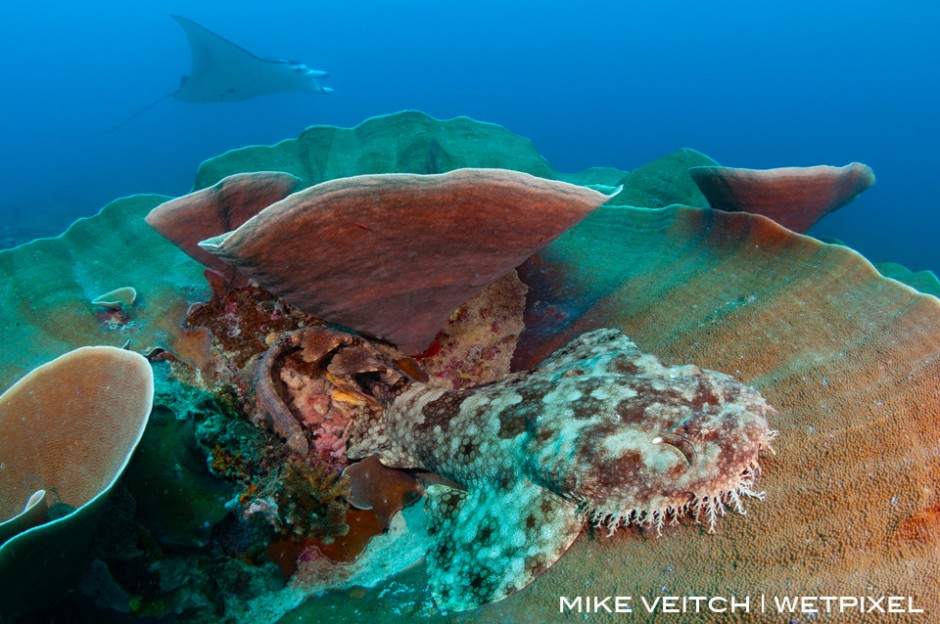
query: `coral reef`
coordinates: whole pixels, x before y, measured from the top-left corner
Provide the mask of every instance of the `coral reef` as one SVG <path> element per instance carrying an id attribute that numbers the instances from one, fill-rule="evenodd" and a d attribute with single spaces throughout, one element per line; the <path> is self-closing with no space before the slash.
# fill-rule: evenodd
<path id="1" fill-rule="evenodd" d="M 132 287 L 121 287 L 108 292 L 97 297 L 91 301 L 91 305 L 100 306 L 109 310 L 120 310 L 123 308 L 128 308 L 136 302 L 138 294 L 136 290 Z"/>
<path id="2" fill-rule="evenodd" d="M 203 268 L 147 226 L 143 217 L 166 197 L 142 196 L 120 200 L 58 238 L 0 252 L 0 322 L 16 329 L 0 346 L 0 380 L 8 384 L 55 354 L 84 344 L 107 343 L 145 353 L 180 383 L 160 393 L 155 435 L 183 448 L 165 456 L 181 471 L 163 473 L 175 486 L 192 474 L 227 482 L 228 502 L 192 540 L 172 542 L 159 514 L 189 513 L 181 497 L 200 498 L 199 478 L 159 506 L 138 505 L 154 482 L 137 491 L 119 488 L 95 542 L 86 579 L 54 613 L 71 621 L 275 621 L 310 594 L 344 586 L 339 593 L 309 600 L 319 619 L 326 604 L 339 622 L 370 613 L 383 622 L 414 614 L 440 622 L 557 620 L 557 596 L 575 593 L 646 596 L 737 593 L 855 595 L 875 587 L 928 607 L 939 579 L 936 483 L 940 474 L 932 449 L 939 445 L 940 303 L 880 275 L 852 250 L 814 241 L 751 215 L 664 205 L 705 205 L 686 168 L 714 163 L 692 150 L 682 150 L 628 174 L 602 167 L 564 176 L 552 170 L 527 142 L 498 127 L 462 118 L 444 122 L 410 111 L 370 120 L 352 129 L 312 127 L 295 140 L 234 151 L 204 163 L 195 187 L 209 187 L 231 173 L 283 169 L 310 185 L 337 177 L 390 172 L 439 173 L 464 166 L 508 168 L 577 184 L 624 185 L 621 193 L 517 268 L 521 281 L 498 293 L 499 282 L 470 302 L 457 302 L 427 350 L 410 360 L 392 346 L 362 339 L 309 347 L 290 341 L 318 334 L 322 322 L 261 289 L 203 277 Z M 601 327 L 616 328 L 664 361 L 724 371 L 753 386 L 779 411 L 770 420 L 781 432 L 776 457 L 762 461 L 765 503 L 749 506 L 747 519 L 731 513 L 710 536 L 711 517 L 749 489 L 747 467 L 738 485 L 688 511 L 703 523 L 701 530 L 663 528 L 664 539 L 653 539 L 660 522 L 682 521 L 681 500 L 664 495 L 635 508 L 636 490 L 587 487 L 579 517 L 605 527 L 631 523 L 611 536 L 573 526 L 578 504 L 557 494 L 572 484 L 568 464 L 542 475 L 534 464 L 554 465 L 546 453 L 509 471 L 497 424 L 480 459 L 461 463 L 446 455 L 451 446 L 480 437 L 467 396 L 511 391 L 509 381 L 537 374 L 552 353 Z M 341 501 L 341 469 L 373 449 L 392 465 L 431 465 L 455 478 L 442 484 L 423 474 L 387 472 L 378 481 L 420 477 L 429 491 L 427 505 L 354 510 Z M 407 387 L 428 398 L 448 395 L 467 412 L 424 434 L 443 443 L 430 451 L 389 438 L 387 422 L 415 414 L 400 398 Z M 306 455 L 254 425 L 269 418 L 257 408 L 261 369 L 268 372 L 267 396 L 299 427 Z M 489 561 L 476 560 L 495 551 L 480 540 L 516 544 L 520 537 L 543 558 L 522 562 L 522 578 L 506 583 L 512 549 Z M 685 439 L 665 437 L 640 455 L 688 466 L 703 454 Z M 466 614 L 441 614 L 432 603 L 460 607 L 503 595 L 542 571 L 539 583 Z M 108 309 L 89 303 L 101 294 L 127 285 L 140 294 L 132 303 Z M 544 535 L 530 535 L 523 512 L 545 502 Z M 431 535 L 437 545 L 425 567 L 387 578 L 418 559 Z M 929 291 L 937 280 L 890 269 L 889 273 Z M 352 499 L 357 470 L 371 475 L 367 465 L 353 464 L 348 471 Z M 454 411 L 445 399 L 434 411 L 437 422 Z M 463 581 L 456 592 L 441 588 L 448 577 Z M 553 382 L 572 385 L 591 375 L 572 375 Z M 560 427 L 546 426 L 543 433 L 568 440 Z M 571 540 L 568 555 L 549 565 Z"/>
<path id="3" fill-rule="evenodd" d="M 96 537 L 92 562 L 77 592 L 69 595 L 55 611 L 65 613 L 79 605 L 82 611 L 88 610 L 87 600 L 95 605 L 97 621 L 107 621 L 109 613 L 122 612 L 143 620 L 173 617 L 189 622 L 237 622 L 247 603 L 283 587 L 282 571 L 272 556 L 272 543 L 299 544 L 296 556 L 316 544 L 329 544 L 347 533 L 346 483 L 338 469 L 290 453 L 280 442 L 251 423 L 236 392 L 226 386 L 213 393 L 182 383 L 175 374 L 186 366 L 173 360 L 155 363 L 157 386 L 154 415 L 108 514 Z M 288 574 L 297 566 L 290 560 Z"/>
<path id="4" fill-rule="evenodd" d="M 152 535 L 164 545 L 204 547 L 210 542 L 212 529 L 227 515 L 226 504 L 234 495 L 232 485 L 213 477 L 207 465 L 205 452 L 199 445 L 193 429 L 203 410 L 212 409 L 207 401 L 195 415 L 181 417 L 163 405 L 156 404 L 147 430 L 128 469 L 123 483 L 137 496 L 138 512 Z"/>
<path id="5" fill-rule="evenodd" d="M 326 358 L 339 347 L 354 344 L 362 348 L 356 353 L 361 357 L 356 363 L 356 372 L 366 372 L 370 367 L 385 371 L 387 367 L 378 350 L 357 336 L 326 329 L 307 328 L 286 334 L 268 350 L 259 365 L 254 386 L 259 416 L 284 440 L 288 448 L 303 456 L 310 454 L 313 448 L 319 456 L 344 464 L 347 457 L 363 457 L 355 446 L 349 447 L 350 436 L 357 432 L 349 430 L 354 424 L 371 421 L 379 416 L 380 406 L 360 391 L 348 380 L 341 361 L 333 362 Z"/>
<path id="6" fill-rule="evenodd" d="M 202 469 L 224 479 L 234 486 L 234 492 L 230 491 L 225 507 L 244 518 L 260 522 L 269 528 L 272 535 L 329 540 L 348 531 L 343 517 L 349 505 L 342 499 L 348 488 L 339 467 L 316 456 L 301 456 L 294 453 L 276 438 L 254 425 L 237 392 L 230 387 L 223 387 L 197 411 L 196 421 L 186 426 L 190 437 L 174 446 L 190 446 L 201 458 Z M 212 497 L 218 487 L 205 482 L 195 464 L 188 471 L 187 480 L 202 492 L 198 498 Z M 198 497 L 178 494 L 177 499 L 190 500 Z M 210 514 L 202 513 L 203 521 L 211 518 Z"/>
<path id="7" fill-rule="evenodd" d="M 133 495 L 127 488 L 118 487 L 114 499 L 93 540 L 89 570 L 76 590 L 69 593 L 52 613 L 53 621 L 88 622 L 138 621 L 147 622 L 180 621 L 202 624 L 219 623 L 234 624 L 248 601 L 259 596 L 279 591 L 284 585 L 276 566 L 267 560 L 264 547 L 269 537 L 262 525 L 252 525 L 231 515 L 212 529 L 213 540 L 204 547 L 185 546 L 164 543 L 142 522 L 147 520 L 136 503 L 147 494 Z"/>
<path id="8" fill-rule="evenodd" d="M 702 207 L 708 206 L 707 200 L 687 172 L 692 168 L 718 165 L 713 159 L 693 149 L 683 148 L 643 165 L 621 177 L 618 182 L 622 189 L 610 204 L 639 207 L 660 208 L 673 204 L 681 204 Z"/>
<path id="9" fill-rule="evenodd" d="M 876 263 L 875 266 L 881 274 L 901 282 L 921 292 L 933 295 L 940 298 L 940 281 L 936 275 L 930 271 L 920 271 L 914 272 L 899 264 L 895 263 Z"/>

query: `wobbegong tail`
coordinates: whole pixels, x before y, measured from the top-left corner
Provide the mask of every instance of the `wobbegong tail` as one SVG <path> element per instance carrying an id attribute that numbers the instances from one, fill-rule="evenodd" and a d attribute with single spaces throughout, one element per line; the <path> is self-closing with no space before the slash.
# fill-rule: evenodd
<path id="1" fill-rule="evenodd" d="M 427 505 L 429 545 L 426 555 L 431 592 L 438 607 L 445 612 L 463 611 L 504 598 L 526 586 L 556 562 L 568 549 L 580 533 L 583 523 L 575 503 L 566 500 L 526 479 L 496 487 L 476 485 L 465 491 L 441 485 L 429 486 Z"/>

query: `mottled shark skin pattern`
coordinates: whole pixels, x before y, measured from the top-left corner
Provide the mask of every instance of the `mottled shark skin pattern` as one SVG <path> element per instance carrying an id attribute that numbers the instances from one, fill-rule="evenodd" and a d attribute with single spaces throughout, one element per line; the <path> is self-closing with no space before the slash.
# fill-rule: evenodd
<path id="1" fill-rule="evenodd" d="M 379 372 L 374 351 L 353 341 L 324 341 L 341 346 L 326 359 L 356 361 L 346 350 L 367 350 L 365 373 L 352 373 L 354 367 L 341 367 L 383 405 L 383 412 L 369 412 L 374 421 L 359 427 L 349 446 L 374 452 L 388 466 L 433 471 L 461 486 L 431 485 L 427 491 L 429 544 L 427 558 L 432 593 L 442 611 L 461 611 L 504 598 L 527 585 L 565 553 L 587 521 L 612 531 L 631 524 L 660 533 L 666 524 L 687 516 L 714 530 L 717 518 L 730 507 L 744 514 L 742 498 L 764 496 L 754 489 L 759 454 L 774 437 L 766 419 L 773 411 L 754 390 L 725 375 L 690 366 L 666 367 L 615 329 L 599 329 L 580 336 L 533 369 L 511 375 L 500 381 L 462 390 L 445 390 L 411 380 L 390 362 Z"/>

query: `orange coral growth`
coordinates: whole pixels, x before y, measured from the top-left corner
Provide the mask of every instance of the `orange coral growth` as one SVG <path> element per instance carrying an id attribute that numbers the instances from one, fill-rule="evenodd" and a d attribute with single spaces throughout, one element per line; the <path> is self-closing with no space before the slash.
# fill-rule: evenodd
<path id="1" fill-rule="evenodd" d="M 387 528 L 375 512 L 368 510 L 350 509 L 346 512 L 346 523 L 350 530 L 344 535 L 338 536 L 328 543 L 318 540 L 313 540 L 312 544 L 326 557 L 335 562 L 350 562 L 355 560 L 362 552 L 372 538 L 384 532 Z"/>
<path id="2" fill-rule="evenodd" d="M 940 544 L 940 503 L 931 507 L 919 510 L 908 516 L 901 521 L 895 533 L 896 537 L 902 541 L 932 545 Z"/>
<path id="3" fill-rule="evenodd" d="M 308 540 L 304 540 L 285 538 L 272 540 L 267 546 L 267 557 L 278 566 L 282 577 L 285 581 L 290 579 L 296 571 L 297 567 L 297 561 L 303 551 L 309 547 Z"/>
<path id="4" fill-rule="evenodd" d="M 373 511 L 354 509 L 346 511 L 345 522 L 350 529 L 345 535 L 337 536 L 328 542 L 315 538 L 285 538 L 273 540 L 269 545 L 267 551 L 269 559 L 278 565 L 284 580 L 290 579 L 296 571 L 301 558 L 309 559 L 322 557 L 334 563 L 348 563 L 356 560 L 366 547 L 372 538 L 383 533 L 387 529 Z"/>

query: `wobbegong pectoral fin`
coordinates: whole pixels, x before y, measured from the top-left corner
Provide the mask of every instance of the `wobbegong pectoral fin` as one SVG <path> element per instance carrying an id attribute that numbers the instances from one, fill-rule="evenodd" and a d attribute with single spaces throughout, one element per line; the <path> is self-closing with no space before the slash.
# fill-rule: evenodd
<path id="1" fill-rule="evenodd" d="M 468 492 L 437 484 L 428 488 L 427 512 L 430 541 L 427 558 L 431 592 L 440 608 L 445 611 L 467 610 L 489 602 L 497 601 L 525 587 L 560 558 L 579 534 L 583 523 L 576 513 L 576 505 L 527 480 L 523 480 L 504 487 L 474 486 Z"/>

